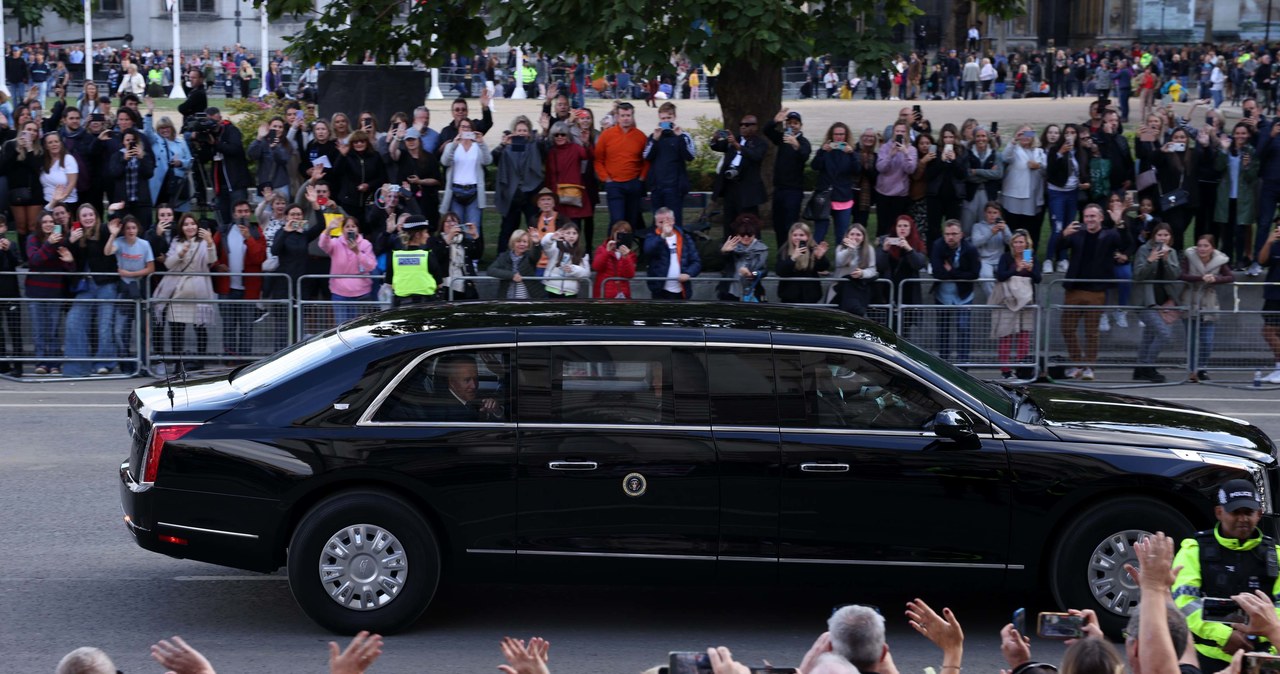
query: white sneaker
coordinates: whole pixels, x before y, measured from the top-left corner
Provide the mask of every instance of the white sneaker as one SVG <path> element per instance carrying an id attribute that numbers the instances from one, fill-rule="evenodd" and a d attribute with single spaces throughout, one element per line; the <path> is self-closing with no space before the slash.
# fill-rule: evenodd
<path id="1" fill-rule="evenodd" d="M 1266 376 L 1262 378 L 1262 381 L 1267 383 L 1280 384 L 1280 368 L 1271 373 Z"/>
<path id="2" fill-rule="evenodd" d="M 1104 313 L 1101 317 L 1098 328 L 1099 332 L 1109 332 L 1111 328 L 1109 319 L 1108 315 Z"/>
<path id="3" fill-rule="evenodd" d="M 926 273 L 931 276 L 933 275 L 932 267 L 931 263 L 928 263 L 926 267 Z"/>
<path id="4" fill-rule="evenodd" d="M 1071 367 L 1065 371 L 1065 377 L 1069 379 L 1077 379 L 1082 371 L 1078 368 Z"/>
<path id="5" fill-rule="evenodd" d="M 1054 266 L 1052 260 L 1044 260 L 1042 267 L 1042 274 L 1048 274 L 1054 272 Z"/>
<path id="6" fill-rule="evenodd" d="M 1063 273 L 1067 272 L 1069 268 L 1069 264 L 1068 260 L 1060 260 L 1057 264 L 1057 271 Z"/>
<path id="7" fill-rule="evenodd" d="M 1115 312 L 1115 325 L 1120 328 L 1128 328 L 1129 326 L 1127 319 L 1127 313 L 1123 310 Z"/>
<path id="8" fill-rule="evenodd" d="M 167 370 L 166 365 L 162 362 L 158 362 L 150 365 L 150 374 L 155 377 L 167 377 Z"/>
<path id="9" fill-rule="evenodd" d="M 1084 368 L 1079 378 L 1085 381 L 1093 381 L 1095 378 L 1093 370 L 1090 368 Z"/>
<path id="10" fill-rule="evenodd" d="M 1260 275 L 1262 273 L 1262 269 L 1259 263 L 1254 262 L 1247 268 L 1247 275 L 1251 277 L 1255 277 Z"/>

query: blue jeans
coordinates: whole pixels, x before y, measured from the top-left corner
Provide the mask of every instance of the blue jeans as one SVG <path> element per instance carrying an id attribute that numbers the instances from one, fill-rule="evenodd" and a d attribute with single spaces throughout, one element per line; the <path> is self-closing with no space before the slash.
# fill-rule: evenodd
<path id="1" fill-rule="evenodd" d="M 340 325 L 356 318 L 361 315 L 361 307 L 355 306 L 347 306 L 343 303 L 354 302 L 368 302 L 374 299 L 369 293 L 359 296 L 344 296 L 336 294 L 331 294 L 331 300 L 336 303 L 333 307 L 333 311 L 336 325 Z"/>
<path id="2" fill-rule="evenodd" d="M 959 92 L 959 77 L 951 75 L 947 75 L 945 79 L 945 85 L 946 89 L 944 93 L 945 97 L 955 97 Z"/>
<path id="3" fill-rule="evenodd" d="M 42 359 L 36 364 L 47 368 L 57 364 L 55 361 L 61 357 L 61 350 L 58 338 L 58 329 L 62 314 L 64 303 L 35 301 L 29 304 L 30 316 L 33 325 L 34 341 L 34 352 L 36 357 Z"/>
<path id="4" fill-rule="evenodd" d="M 791 188 L 775 188 L 772 207 L 772 223 L 776 238 L 777 245 L 784 243 L 790 228 L 792 224 L 800 220 L 800 215 L 804 194 L 803 189 Z"/>
<path id="5" fill-rule="evenodd" d="M 96 358 L 92 364 L 88 361 L 68 362 L 63 365 L 63 374 L 67 376 L 86 376 L 93 370 L 101 368 L 115 368 L 117 355 L 113 325 L 118 308 L 111 302 L 78 302 L 73 302 L 67 317 L 65 335 L 65 358 Z M 76 300 L 113 300 L 117 298 L 117 287 L 115 282 L 106 277 L 88 278 L 86 289 L 76 295 Z M 89 335 L 95 316 L 97 324 L 97 338 L 96 351 L 90 354 Z"/>
<path id="6" fill-rule="evenodd" d="M 243 357 L 248 355 L 252 347 L 251 321 L 249 305 L 243 301 L 244 297 L 244 289 L 230 289 L 228 293 L 218 295 L 219 300 L 224 300 L 218 304 L 223 336 L 223 349 L 228 356 L 235 357 Z"/>
<path id="7" fill-rule="evenodd" d="M 842 242 L 851 222 L 852 218 L 853 208 L 841 210 L 830 210 L 831 217 L 815 220 L 814 225 L 814 238 L 815 242 L 822 242 L 825 238 L 829 224 L 834 220 L 836 231 L 834 240 L 836 244 Z"/>
<path id="8" fill-rule="evenodd" d="M 1222 105 L 1224 98 L 1224 93 L 1222 89 L 1210 90 L 1211 97 L 1213 102 L 1213 107 L 1216 111 Z"/>
<path id="9" fill-rule="evenodd" d="M 1079 190 L 1061 191 L 1047 190 L 1051 232 L 1045 258 L 1053 261 L 1066 259 L 1066 250 L 1059 251 L 1058 247 L 1061 236 L 1061 232 L 1065 226 L 1076 219 L 1079 196 Z"/>
<path id="10" fill-rule="evenodd" d="M 1172 337 L 1172 325 L 1164 320 L 1159 310 L 1152 308 L 1145 308 L 1139 313 L 1144 325 L 1141 340 L 1138 350 L 1137 363 L 1145 365 L 1154 365 L 1159 354 Z"/>
<path id="11" fill-rule="evenodd" d="M 650 197 L 653 213 L 663 206 L 673 211 L 676 226 L 683 228 L 683 209 L 684 193 L 675 187 L 657 187 L 650 191 Z M 640 223 L 628 221 L 632 226 L 633 230 L 637 231 L 641 230 Z M 617 220 L 611 220 L 611 224 Z"/>
<path id="12" fill-rule="evenodd" d="M 1118 280 L 1127 281 L 1132 280 L 1133 276 L 1132 260 L 1128 263 L 1116 263 L 1114 266 L 1114 278 Z M 1132 284 L 1127 282 L 1115 284 L 1118 300 L 1115 304 L 1122 305 L 1128 305 L 1130 302 Z"/>
<path id="13" fill-rule="evenodd" d="M 122 359 L 135 354 L 141 361 L 142 352 L 134 353 L 137 342 L 134 338 L 134 328 L 137 309 L 137 305 L 130 303 L 117 305 L 117 311 L 113 328 L 115 345 L 117 352 Z M 135 373 L 139 365 L 131 363 L 127 365 L 121 362 L 121 373 Z M 147 315 L 144 308 L 141 318 L 146 326 Z M 146 340 L 142 340 L 145 349 Z M 142 282 L 146 282 L 145 278 Z"/>
<path id="14" fill-rule="evenodd" d="M 1130 87 L 1117 87 L 1118 95 L 1119 110 L 1122 122 L 1128 122 L 1129 116 L 1129 103 L 1132 90 Z"/>
<path id="15" fill-rule="evenodd" d="M 1193 342 L 1191 349 L 1195 369 L 1206 369 L 1213 351 L 1216 332 L 1216 322 L 1201 320 L 1198 331 L 1192 331 Z"/>
<path id="16" fill-rule="evenodd" d="M 611 181 L 605 184 L 605 189 L 610 220 L 610 224 L 623 219 L 632 225 L 634 229 L 638 229 L 637 224 L 641 222 L 641 215 L 644 190 L 642 181 L 638 179 L 627 181 Z"/>
<path id="17" fill-rule="evenodd" d="M 957 296 L 955 283 L 943 283 L 937 298 L 939 304 L 958 307 L 955 309 L 942 309 L 943 315 L 939 325 L 940 349 L 939 356 L 953 364 L 959 364 L 968 361 L 970 357 L 970 334 L 971 312 L 968 307 L 975 300 L 972 292 L 965 297 Z"/>
<path id="18" fill-rule="evenodd" d="M 458 203 L 457 199 L 451 199 L 449 208 L 448 210 L 456 215 L 461 223 L 475 223 L 481 225 L 482 211 L 479 204 L 479 199 L 478 197 L 465 205 Z"/>

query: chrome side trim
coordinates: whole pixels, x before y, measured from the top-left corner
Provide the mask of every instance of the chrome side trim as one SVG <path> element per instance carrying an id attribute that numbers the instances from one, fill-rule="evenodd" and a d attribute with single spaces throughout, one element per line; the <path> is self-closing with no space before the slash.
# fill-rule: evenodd
<path id="1" fill-rule="evenodd" d="M 522 556 L 526 555 L 535 556 L 557 556 L 603 558 L 644 559 L 657 559 L 687 561 L 717 561 L 717 556 L 656 554 L 646 553 L 613 553 L 542 551 L 518 550 L 517 554 Z"/>
<path id="2" fill-rule="evenodd" d="M 1023 570 L 1023 565 L 1012 565 L 989 563 L 965 563 L 931 562 L 889 561 L 793 558 L 780 558 L 779 561 L 785 563 L 867 566 L 910 567 L 945 568 L 985 569 L 992 570 Z"/>
<path id="3" fill-rule="evenodd" d="M 659 424 L 599 424 L 577 423 L 523 423 L 517 424 L 521 430 L 594 430 L 605 429 L 626 432 L 641 430 L 666 431 L 684 431 L 711 432 L 712 428 L 708 426 L 695 425 Z M 777 429 L 765 429 L 776 433 Z"/>
<path id="4" fill-rule="evenodd" d="M 466 549 L 466 553 L 479 554 L 489 554 L 602 558 L 645 559 L 656 559 L 694 561 L 716 561 L 818 564 L 869 566 L 950 568 L 1000 570 L 1025 570 L 1024 566 L 1020 564 L 1015 565 L 971 563 L 926 562 L 820 559 L 761 557 L 657 554 L 643 553 L 612 553 L 590 552 L 547 551 L 498 549 Z"/>
<path id="5" fill-rule="evenodd" d="M 495 427 L 515 427 L 515 424 L 488 422 L 444 422 L 440 423 L 428 422 L 372 422 L 372 418 L 396 386 L 425 359 L 434 355 L 454 351 L 508 348 L 515 349 L 516 343 L 495 343 L 490 344 L 456 345 L 429 350 L 416 357 L 390 381 L 367 408 L 355 425 L 360 426 L 484 426 Z"/>
<path id="6" fill-rule="evenodd" d="M 204 533 L 223 535 L 241 538 L 254 539 L 259 539 L 258 535 L 237 532 L 209 529 L 171 523 L 165 522 L 157 522 L 157 526 L 161 526 Z"/>

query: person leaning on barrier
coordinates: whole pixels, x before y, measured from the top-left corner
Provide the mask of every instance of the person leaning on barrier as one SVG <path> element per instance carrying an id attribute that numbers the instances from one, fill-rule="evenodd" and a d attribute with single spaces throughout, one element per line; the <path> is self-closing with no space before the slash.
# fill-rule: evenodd
<path id="1" fill-rule="evenodd" d="M 989 303 L 996 306 L 992 313 L 991 337 L 997 340 L 997 356 L 1003 378 L 1011 378 L 1014 374 L 1011 364 L 1028 362 L 1037 315 L 1026 308 L 1035 302 L 1035 287 L 1042 280 L 1042 270 L 1036 264 L 1034 257 L 1034 242 L 1028 230 L 1019 229 L 1013 232 L 1006 252 L 1001 255 L 994 274 L 996 281 L 988 298 Z M 1034 373 L 1031 367 L 1019 367 L 1017 373 L 1019 379 L 1030 379 Z"/>
<path id="2" fill-rule="evenodd" d="M 1258 253 L 1258 262 L 1266 271 L 1265 280 L 1267 284 L 1263 290 L 1263 322 L 1262 335 L 1273 354 L 1275 362 L 1275 370 L 1264 377 L 1264 382 L 1280 384 L 1280 223 L 1273 223 L 1270 231 Z"/>
<path id="3" fill-rule="evenodd" d="M 1206 369 L 1213 350 L 1219 306 L 1217 285 L 1233 283 L 1234 277 L 1227 256 L 1215 247 L 1216 240 L 1210 233 L 1197 237 L 1196 246 L 1185 249 L 1180 279 L 1189 284 L 1178 303 L 1189 307 L 1192 313 L 1199 316 L 1198 329 L 1193 337 L 1192 352 L 1196 356 L 1188 378 L 1189 382 L 1209 381 L 1209 376 Z"/>
<path id="4" fill-rule="evenodd" d="M 425 219 L 410 219 L 403 223 L 403 230 L 410 236 L 406 246 L 391 253 L 390 262 L 387 266 L 384 281 L 393 288 L 393 306 L 430 302 L 435 299 L 437 290 L 436 278 L 444 276 L 439 255 L 431 255 L 429 241 L 431 234 L 428 223 Z"/>
<path id="5" fill-rule="evenodd" d="M 610 228 L 606 240 L 597 247 L 591 258 L 592 268 L 594 272 L 594 284 L 592 297 L 611 299 L 631 299 L 631 285 L 629 280 L 609 280 L 613 279 L 630 279 L 635 276 L 637 264 L 636 246 L 631 225 L 625 221 L 617 221 Z"/>
<path id="6" fill-rule="evenodd" d="M 763 290 L 758 283 L 767 273 L 768 247 L 759 239 L 761 224 L 758 217 L 749 213 L 743 213 L 738 216 L 730 226 L 734 234 L 725 241 L 721 248 L 724 259 L 724 268 L 722 274 L 727 280 L 718 285 L 717 291 L 720 301 L 739 301 L 743 299 L 744 294 L 758 299 L 763 296 Z"/>
<path id="7" fill-rule="evenodd" d="M 832 277 L 843 281 L 832 285 L 825 301 L 855 315 L 865 316 L 872 301 L 872 286 L 880 275 L 881 268 L 887 266 L 886 254 L 872 244 L 862 224 L 853 223 L 836 249 Z"/>
<path id="8" fill-rule="evenodd" d="M 974 282 L 980 275 L 981 261 L 977 251 L 963 236 L 961 225 L 958 221 L 951 220 L 944 223 L 942 239 L 934 243 L 930 256 L 935 282 L 932 289 L 935 301 L 940 305 L 966 307 L 972 305 L 975 299 Z M 970 336 L 971 312 L 968 308 L 942 309 L 940 328 L 939 355 L 945 360 L 962 363 L 968 360 L 970 355 Z"/>
<path id="9" fill-rule="evenodd" d="M 515 300 L 536 299 L 545 298 L 545 285 L 537 280 L 537 263 L 542 257 L 542 249 L 532 243 L 533 230 L 517 230 L 509 236 L 507 249 L 499 254 L 486 270 L 487 275 L 500 280 L 496 297 L 500 299 Z"/>
<path id="10" fill-rule="evenodd" d="M 1217 522 L 1212 529 L 1201 531 L 1184 540 L 1173 562 L 1174 567 L 1181 567 L 1172 586 L 1173 599 L 1186 618 L 1186 624 L 1194 636 L 1202 671 L 1213 672 L 1224 667 L 1238 651 L 1266 650 L 1272 645 L 1249 634 L 1246 626 L 1205 620 L 1202 611 L 1205 598 L 1224 598 L 1253 590 L 1263 590 L 1274 601 L 1280 593 L 1280 569 L 1276 541 L 1257 528 L 1263 513 L 1257 489 L 1249 480 L 1233 479 L 1222 483 L 1217 492 L 1214 513 Z"/>
<path id="11" fill-rule="evenodd" d="M 652 279 L 648 283 L 652 299 L 690 299 L 692 295 L 692 285 L 688 280 L 699 275 L 701 271 L 701 259 L 692 240 L 682 229 L 675 226 L 674 214 L 670 209 L 660 208 L 654 215 L 655 225 L 646 237 L 643 244 L 645 257 L 649 260 L 648 276 Z"/>
<path id="12" fill-rule="evenodd" d="M 169 345 L 167 349 L 162 346 L 158 335 L 155 342 L 163 353 L 185 356 L 186 325 L 192 325 L 196 336 L 196 357 L 203 357 L 208 351 L 208 326 L 215 324 L 216 310 L 213 302 L 216 298 L 211 277 L 207 275 L 217 255 L 212 234 L 208 229 L 201 228 L 194 214 L 186 213 L 180 218 L 166 252 L 164 263 L 168 271 L 153 290 L 151 307 L 156 321 L 165 327 L 157 334 L 167 336 Z"/>
<path id="13" fill-rule="evenodd" d="M 800 303 L 811 304 L 820 302 L 823 297 L 821 284 L 816 282 L 818 278 L 827 276 L 830 268 L 830 261 L 826 256 L 829 246 L 826 241 L 815 241 L 810 232 L 809 226 L 801 221 L 791 226 L 786 240 L 777 253 L 776 274 L 781 279 L 777 289 L 778 301 L 786 303 Z M 810 281 L 789 281 L 784 279 L 814 279 Z"/>

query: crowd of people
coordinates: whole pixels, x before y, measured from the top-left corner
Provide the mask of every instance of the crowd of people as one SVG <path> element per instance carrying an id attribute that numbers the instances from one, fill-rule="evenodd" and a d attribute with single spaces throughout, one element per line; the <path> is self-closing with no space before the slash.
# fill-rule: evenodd
<path id="1" fill-rule="evenodd" d="M 434 129 L 427 106 L 381 118 L 370 110 L 319 118 L 305 101 L 279 98 L 275 114 L 249 140 L 208 101 L 204 71 L 192 66 L 181 125 L 156 112 L 150 98 L 122 88 L 115 99 L 90 82 L 76 101 L 57 86 L 47 100 L 34 85 L 9 113 L 15 124 L 0 131 L 0 199 L 7 205 L 0 271 L 28 270 L 24 281 L 0 277 L 0 295 L 46 300 L 28 311 L 31 344 L 24 344 L 21 311 L 8 311 L 0 325 L 5 359 L 34 352 L 36 374 L 112 374 L 128 350 L 134 317 L 111 302 L 144 295 L 157 299 L 143 322 L 156 351 L 231 362 L 261 352 L 254 328 L 272 310 L 263 302 L 290 299 L 302 276 L 339 276 L 303 282 L 300 299 L 334 303 L 329 316 L 338 321 L 358 315 L 361 305 L 478 298 L 482 276 L 496 279 L 498 299 L 631 298 L 637 273 L 645 271 L 650 298 L 691 299 L 694 277 L 715 276 L 720 300 L 833 304 L 858 315 L 887 302 L 955 306 L 940 321 L 938 352 L 958 364 L 970 359 L 970 305 L 993 305 L 992 334 L 1006 378 L 1024 375 L 1036 324 L 1027 311 L 1045 274 L 1065 274 L 1067 295 L 1062 327 L 1073 379 L 1092 380 L 1102 331 L 1141 329 L 1136 380 L 1164 381 L 1156 360 L 1188 309 L 1217 310 L 1217 288 L 1242 274 L 1280 283 L 1275 213 L 1280 194 L 1280 126 L 1254 97 L 1241 98 L 1243 118 L 1228 127 L 1224 114 L 1200 100 L 1182 115 L 1163 105 L 1126 126 L 1129 89 L 1115 80 L 1081 108 L 1083 123 L 1018 124 L 1010 134 L 973 118 L 934 125 L 920 104 L 904 106 L 883 130 L 836 123 L 810 137 L 801 112 L 784 108 L 770 119 L 747 113 L 731 128 L 700 139 L 682 126 L 676 102 L 661 102 L 655 128 L 638 128 L 634 104 L 618 99 L 601 118 L 552 81 L 537 120 L 519 114 L 492 142 L 487 134 L 495 125 L 488 89 L 480 88 L 478 117 L 465 97 L 450 102 L 448 121 Z M 684 222 L 692 162 L 707 151 L 717 158 L 713 191 L 723 226 L 718 240 Z M 1212 318 L 1197 322 L 1191 379 L 1206 379 L 1216 331 Z M 1280 384 L 1280 317 L 1268 314 L 1262 334 L 1277 363 L 1265 381 Z M 1142 51 L 1136 60 L 1175 77 L 1182 54 Z M 1280 313 L 1280 287 L 1267 286 L 1262 311 Z M 268 346 L 284 347 L 290 318 L 280 318 Z M 1126 54 L 1089 52 L 1085 61 L 1125 63 Z M 209 327 L 222 325 L 222 352 L 209 354 Z M 500 222 L 486 246 L 485 213 Z M 21 374 L 22 364 L 4 361 L 3 373 Z M 215 219 L 200 218 L 206 195 Z M 163 62 L 165 55 L 147 51 L 135 56 Z M 138 65 L 114 52 L 125 72 Z M 934 280 L 928 298 L 916 279 Z"/>

